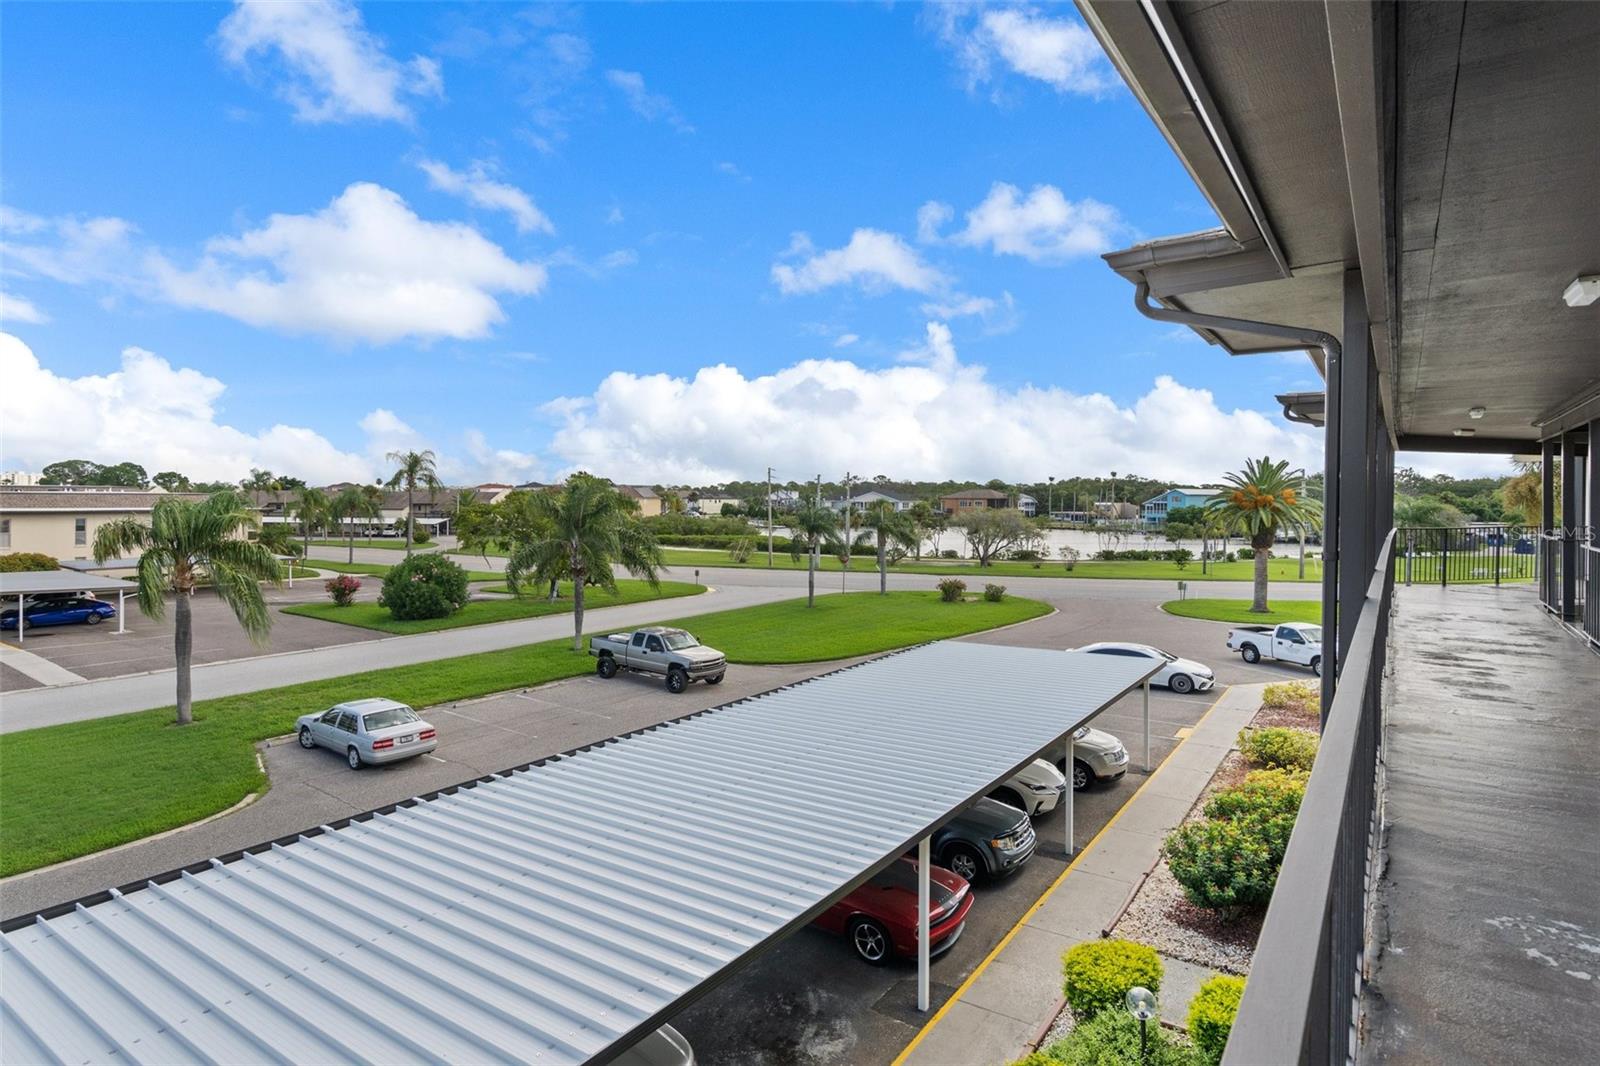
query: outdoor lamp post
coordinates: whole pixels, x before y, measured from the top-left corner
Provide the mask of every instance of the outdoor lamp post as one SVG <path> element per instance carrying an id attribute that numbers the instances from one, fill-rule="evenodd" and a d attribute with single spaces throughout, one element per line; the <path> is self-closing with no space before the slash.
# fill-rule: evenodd
<path id="1" fill-rule="evenodd" d="M 1158 1001 L 1155 994 L 1142 986 L 1135 986 L 1127 992 L 1125 1000 L 1128 1011 L 1138 1020 L 1140 1028 L 1140 1061 L 1142 1065 L 1148 1063 L 1147 1032 L 1147 1023 L 1157 1016 Z"/>

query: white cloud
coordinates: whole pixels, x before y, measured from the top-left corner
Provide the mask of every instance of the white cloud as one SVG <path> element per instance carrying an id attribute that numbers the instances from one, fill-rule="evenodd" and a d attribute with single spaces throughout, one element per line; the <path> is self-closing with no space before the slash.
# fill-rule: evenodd
<path id="1" fill-rule="evenodd" d="M 607 210 L 604 220 L 607 225 L 616 225 L 622 223 L 625 219 L 624 213 L 619 205 L 613 204 Z"/>
<path id="2" fill-rule="evenodd" d="M 854 333 L 843 333 L 836 338 L 833 343 L 834 347 L 839 348 L 847 347 L 856 343 L 860 340 L 859 335 Z"/>
<path id="3" fill-rule="evenodd" d="M 787 254 L 802 259 L 797 264 L 779 263 L 772 265 L 771 276 L 785 294 L 812 293 L 839 284 L 855 283 L 868 291 L 882 291 L 891 287 L 926 293 L 943 287 L 949 281 L 939 270 L 925 263 L 914 249 L 898 236 L 876 229 L 863 228 L 855 230 L 845 247 L 817 253 L 806 235 L 797 233 Z"/>
<path id="4" fill-rule="evenodd" d="M 548 234 L 554 234 L 554 226 L 525 191 L 489 177 L 485 163 L 475 161 L 467 171 L 456 171 L 440 161 L 424 159 L 418 163 L 433 188 L 460 197 L 470 203 L 491 210 L 502 211 L 511 216 L 519 232 L 539 231 Z"/>
<path id="5" fill-rule="evenodd" d="M 1016 185 L 997 181 L 982 202 L 966 213 L 966 227 L 942 239 L 929 204 L 919 211 L 919 236 L 925 241 L 945 240 L 959 245 L 991 248 L 995 254 L 1019 255 L 1035 263 L 1060 262 L 1073 257 L 1098 254 L 1110 249 L 1115 239 L 1128 231 L 1117 209 L 1090 198 L 1069 201 L 1056 185 L 1036 184 L 1025 197 Z"/>
<path id="6" fill-rule="evenodd" d="M 715 169 L 721 173 L 734 178 L 739 181 L 748 183 L 752 179 L 740 169 L 735 163 L 727 161 L 722 161 L 715 164 Z"/>
<path id="7" fill-rule="evenodd" d="M 692 133 L 696 130 L 680 113 L 667 96 L 647 90 L 642 74 L 637 72 L 612 69 L 604 72 L 608 82 L 620 92 L 632 110 L 649 121 L 663 120 L 681 133 Z"/>
<path id="8" fill-rule="evenodd" d="M 1118 82 L 1094 35 L 1077 19 L 1049 17 L 1032 8 L 1005 8 L 984 10 L 972 4 L 942 4 L 930 6 L 925 13 L 941 41 L 953 54 L 966 79 L 969 90 L 998 80 L 996 67 L 1049 85 L 1057 91 L 1099 96 L 1111 90 Z"/>
<path id="9" fill-rule="evenodd" d="M 0 325 L 11 323 L 44 324 L 50 321 L 49 316 L 27 299 L 4 291 L 0 291 Z"/>
<path id="10" fill-rule="evenodd" d="M 690 378 L 613 371 L 590 396 L 562 398 L 544 408 L 559 424 L 550 448 L 568 467 L 605 471 L 634 480 L 703 483 L 748 476 L 756 464 L 767 461 L 752 451 L 752 442 L 793 469 L 847 470 L 863 464 L 908 478 L 1034 478 L 1049 470 L 1135 469 L 1182 480 L 1212 480 L 1250 455 L 1272 454 L 1300 464 L 1320 461 L 1320 435 L 1256 411 L 1220 409 L 1210 391 L 1188 387 L 1165 375 L 1128 407 L 1100 394 L 1080 394 L 1056 387 L 1003 387 L 988 380 L 983 367 L 960 363 L 947 326 L 930 322 L 925 342 L 892 367 L 869 368 L 841 359 L 808 359 L 754 378 L 725 363 L 700 369 Z"/>
<path id="11" fill-rule="evenodd" d="M 939 240 L 939 232 L 943 225 L 952 219 L 955 211 L 951 205 L 936 201 L 928 201 L 917 211 L 917 228 L 918 240 L 923 243 L 932 243 Z"/>
<path id="12" fill-rule="evenodd" d="M 957 293 L 945 300 L 931 301 L 921 305 L 922 313 L 945 321 L 966 317 L 977 317 L 983 322 L 985 331 L 992 334 L 1008 332 L 1017 327 L 1020 316 L 1016 309 L 1016 300 L 1009 291 L 1004 291 L 999 299 Z"/>
<path id="13" fill-rule="evenodd" d="M 321 211 L 310 215 L 275 214 L 262 226 L 235 237 L 218 237 L 207 243 L 206 255 L 193 270 L 183 270 L 160 256 L 151 256 L 150 268 L 164 297 L 177 305 L 215 311 L 254 325 L 386 343 L 405 337 L 480 338 L 505 317 L 495 296 L 534 294 L 544 287 L 548 274 L 541 264 L 513 260 L 497 245 L 466 224 L 427 221 L 416 216 L 397 193 L 372 183 L 355 183 Z"/>
<path id="14" fill-rule="evenodd" d="M 294 107 L 297 119 L 312 123 L 369 119 L 410 122 L 413 116 L 405 96 L 441 96 L 444 87 L 438 61 L 418 55 L 403 64 L 388 54 L 381 39 L 368 31 L 356 6 L 343 0 L 300 0 L 292 3 L 240 1 L 218 28 L 219 45 L 226 61 L 245 69 L 256 54 L 275 53 L 281 62 L 279 94 Z"/>
<path id="15" fill-rule="evenodd" d="M 45 277 L 70 284 L 81 284 L 93 281 L 125 281 L 137 269 L 136 252 L 132 238 L 136 230 L 132 223 L 119 218 L 63 216 L 45 218 L 7 207 L 0 207 L 0 235 L 5 236 L 6 269 L 22 274 Z"/>

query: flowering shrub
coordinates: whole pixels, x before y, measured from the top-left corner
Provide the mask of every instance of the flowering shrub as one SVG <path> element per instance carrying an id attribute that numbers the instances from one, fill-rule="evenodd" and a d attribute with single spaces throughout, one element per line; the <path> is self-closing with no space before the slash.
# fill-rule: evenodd
<path id="1" fill-rule="evenodd" d="M 422 554 L 413 556 L 391 569 L 385 577 L 378 604 L 388 608 L 396 620 L 444 618 L 468 602 L 468 581 L 466 573 L 459 565 L 439 554 Z"/>
<path id="2" fill-rule="evenodd" d="M 355 594 L 361 587 L 361 581 L 350 575 L 342 574 L 325 582 L 325 589 L 329 594 L 335 605 L 341 607 L 348 606 L 353 602 Z"/>
<path id="3" fill-rule="evenodd" d="M 938 583 L 941 600 L 945 602 L 960 602 L 967 587 L 964 581 L 954 578 L 947 578 Z"/>
<path id="4" fill-rule="evenodd" d="M 1219 911 L 1226 920 L 1236 918 L 1247 910 L 1265 907 L 1272 897 L 1282 853 L 1265 823 L 1253 820 L 1206 820 L 1186 823 L 1167 836 L 1162 848 L 1170 869 L 1189 901 L 1197 906 Z M 1283 820 L 1292 828 L 1293 816 Z"/>

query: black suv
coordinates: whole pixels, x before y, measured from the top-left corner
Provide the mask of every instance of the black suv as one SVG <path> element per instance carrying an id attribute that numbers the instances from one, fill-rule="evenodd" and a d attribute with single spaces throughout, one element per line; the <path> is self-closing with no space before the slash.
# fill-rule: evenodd
<path id="1" fill-rule="evenodd" d="M 1030 820 L 1021 810 L 992 799 L 985 798 L 933 833 L 930 850 L 936 863 L 971 881 L 1014 873 L 1032 856 L 1037 842 Z"/>

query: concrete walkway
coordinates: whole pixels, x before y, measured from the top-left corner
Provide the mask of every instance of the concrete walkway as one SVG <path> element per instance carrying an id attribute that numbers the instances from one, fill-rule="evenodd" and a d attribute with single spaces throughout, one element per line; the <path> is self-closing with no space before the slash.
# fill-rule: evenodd
<path id="1" fill-rule="evenodd" d="M 547 640 L 572 637 L 572 615 L 559 615 L 475 626 L 207 664 L 192 669 L 193 699 L 201 700 L 366 671 L 509 648 Z M 172 705 L 175 687 L 174 670 L 159 671 L 8 693 L 0 704 L 0 734 Z M 652 622 L 762 604 L 794 598 L 793 589 L 747 586 L 667 601 L 651 601 L 586 611 L 584 628 L 591 632 L 618 630 Z"/>
<path id="2" fill-rule="evenodd" d="M 0 663 L 46 686 L 77 683 L 84 680 L 81 676 L 43 657 L 19 648 L 0 643 Z"/>
<path id="3" fill-rule="evenodd" d="M 1238 732 L 1259 709 L 1264 684 L 1230 686 L 1184 740 L 936 1014 L 895 1061 L 895 1066 L 988 1066 L 1014 1061 L 1032 1048 L 1026 1045 L 1052 1020 L 1062 993 L 1061 954 L 1082 941 L 1095 939 L 1110 925 L 1142 874 L 1155 862 L 1163 836 L 1183 820 L 1234 743 Z M 1183 973 L 1173 973 L 1170 961 L 1167 995 L 1162 997 L 1164 1017 L 1187 1006 L 1184 987 L 1202 975 L 1197 967 L 1180 967 Z"/>

